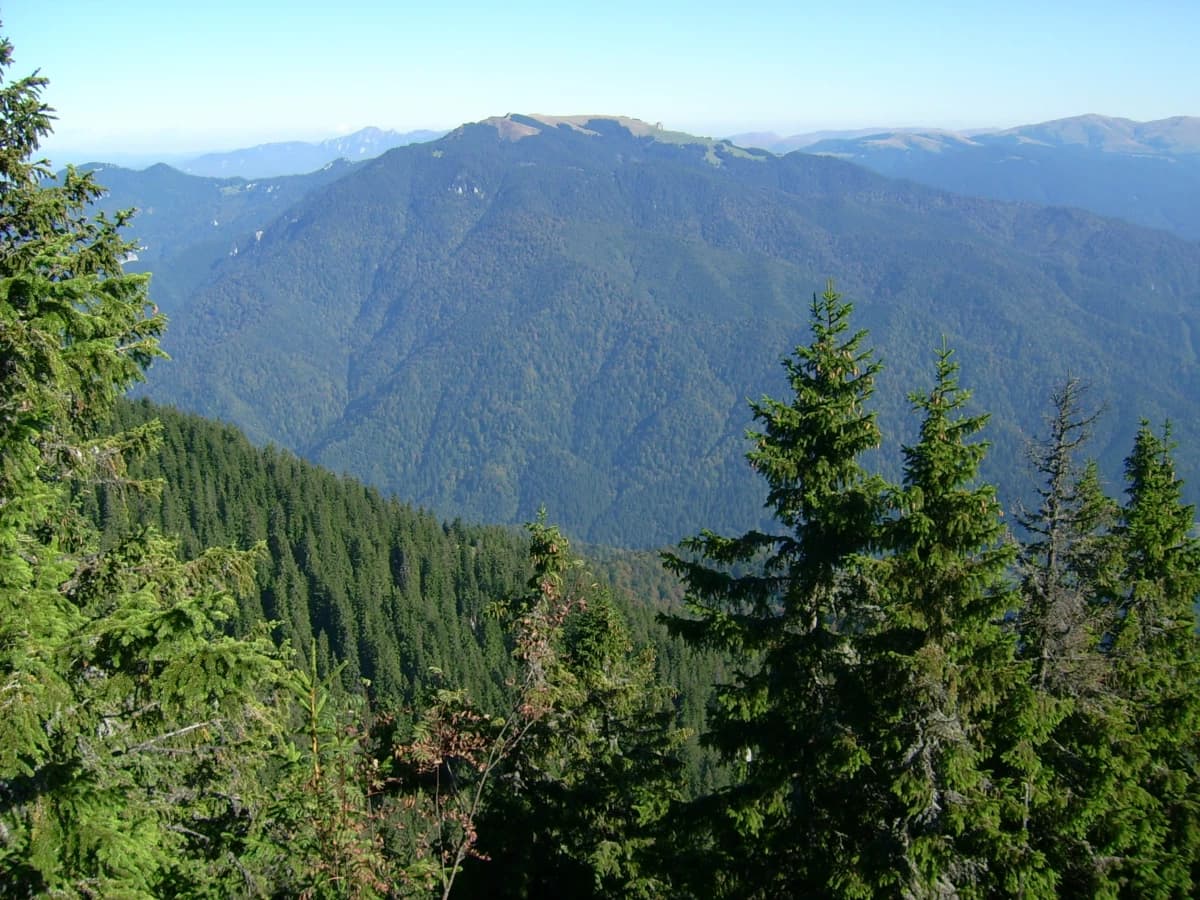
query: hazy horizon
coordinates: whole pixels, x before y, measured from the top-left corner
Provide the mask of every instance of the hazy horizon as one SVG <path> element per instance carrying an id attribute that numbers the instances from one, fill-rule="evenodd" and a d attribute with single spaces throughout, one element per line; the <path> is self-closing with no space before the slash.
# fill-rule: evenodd
<path id="1" fill-rule="evenodd" d="M 85 151 L 186 156 L 288 140 L 318 140 L 372 126 L 399 131 L 444 130 L 506 112 L 624 115 L 709 137 L 769 131 L 782 135 L 891 126 L 969 130 L 1010 127 L 1091 113 L 1143 121 L 1200 113 L 1194 89 L 1200 70 L 1190 42 L 1200 23 L 1200 8 L 1177 0 L 1154 0 L 1141 4 L 1015 1 L 1001 9 L 976 9 L 934 2 L 899 7 L 881 0 L 865 0 L 850 14 L 819 5 L 771 0 L 707 10 L 679 0 L 651 4 L 621 0 L 599 5 L 453 3 L 435 8 L 382 8 L 369 0 L 347 0 L 334 11 L 273 0 L 217 1 L 186 7 L 133 0 L 103 6 L 82 0 L 44 0 L 5 8 L 2 31 L 15 45 L 14 78 L 38 69 L 52 81 L 44 98 L 57 112 L 56 131 L 44 148 L 51 157 Z M 63 34 L 85 34 L 91 54 Z"/>
<path id="2" fill-rule="evenodd" d="M 47 141 L 44 150 L 53 150 L 54 161 L 60 164 L 102 162 L 121 164 L 123 160 L 145 160 L 151 162 L 177 162 L 191 160 L 205 155 L 232 152 L 270 144 L 303 143 L 315 143 L 347 137 L 369 128 L 378 128 L 403 133 L 423 131 L 448 132 L 469 122 L 447 127 L 437 128 L 388 129 L 369 123 L 346 132 L 309 136 L 282 136 L 233 145 L 203 146 L 190 149 L 156 150 L 152 147 L 142 150 L 127 150 L 115 145 L 111 147 L 95 146 L 64 147 L 54 140 Z M 744 130 L 739 132 L 721 133 L 674 128 L 670 123 L 663 123 L 664 127 L 708 137 L 728 138 L 741 134 L 773 134 L 782 139 L 802 135 L 829 132 L 912 130 L 959 130 L 982 131 L 999 129 L 954 129 L 940 125 L 907 125 L 883 124 L 842 128 L 833 127 L 804 129 L 800 131 L 781 131 L 769 128 Z M 615 117 L 620 114 L 593 113 L 601 117 L 609 115 Z M 562 112 L 563 117 L 576 114 Z"/>

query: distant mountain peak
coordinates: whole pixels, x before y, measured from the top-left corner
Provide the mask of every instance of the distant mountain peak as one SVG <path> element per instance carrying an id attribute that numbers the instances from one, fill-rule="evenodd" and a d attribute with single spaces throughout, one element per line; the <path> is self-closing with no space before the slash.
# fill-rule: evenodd
<path id="1" fill-rule="evenodd" d="M 917 149 L 937 153 L 952 146 L 978 146 L 978 142 L 966 135 L 955 131 L 931 129 L 923 132 L 894 131 L 862 138 L 863 144 L 882 149 Z"/>
<path id="2" fill-rule="evenodd" d="M 1083 146 L 1104 152 L 1135 154 L 1189 154 L 1200 153 L 1200 117 L 1178 116 L 1152 121 L 1140 121 L 1091 113 L 1013 128 L 997 133 L 998 137 L 1014 138 L 1021 143 L 1039 143 L 1049 146 Z"/>
<path id="3" fill-rule="evenodd" d="M 666 132 L 660 123 L 652 124 L 635 118 L 616 115 L 577 115 L 561 116 L 541 114 L 509 114 L 502 116 L 489 117 L 480 123 L 495 128 L 502 138 L 513 141 L 538 134 L 547 129 L 567 127 L 576 132 L 591 136 L 600 136 L 601 132 L 589 127 L 593 122 L 613 122 L 626 130 L 632 135 L 638 137 L 682 134 L 677 132 Z M 695 138 L 698 143 L 703 139 Z"/>
<path id="4" fill-rule="evenodd" d="M 518 120 L 511 114 L 503 116 L 490 117 L 483 120 L 480 124 L 493 127 L 502 139 L 513 141 L 538 134 L 542 131 L 537 127 Z M 460 126 L 459 133 L 467 126 Z"/>
<path id="5" fill-rule="evenodd" d="M 510 113 L 503 116 L 490 117 L 479 122 L 464 124 L 449 136 L 460 137 L 474 129 L 494 129 L 502 141 L 515 142 L 540 135 L 567 134 L 600 140 L 635 141 L 695 149 L 703 160 L 711 166 L 720 167 L 728 157 L 761 161 L 772 157 L 768 151 L 743 148 L 726 139 L 717 139 L 667 129 L 660 123 L 651 123 L 627 116 L 613 115 L 572 115 L 518 114 Z"/>
<path id="6" fill-rule="evenodd" d="M 1034 145 L 1046 147 L 1081 147 L 1112 154 L 1158 155 L 1200 154 L 1200 117 L 1175 116 L 1158 120 L 1144 121 L 1090 113 L 1003 129 L 976 129 L 961 131 L 934 128 L 892 127 L 816 132 L 783 137 L 770 133 L 747 133 L 730 136 L 737 145 L 761 147 L 780 154 L 800 149 L 832 155 L 856 155 L 862 150 L 941 152 L 1003 141 L 1018 145 Z"/>
<path id="7" fill-rule="evenodd" d="M 352 133 L 315 142 L 290 141 L 264 144 L 232 151 L 206 154 L 184 162 L 178 167 L 188 174 L 213 177 L 239 177 L 258 178 L 313 172 L 340 158 L 362 160 L 375 157 L 395 147 L 437 139 L 443 132 L 423 130 L 403 133 L 372 127 L 367 127 Z"/>

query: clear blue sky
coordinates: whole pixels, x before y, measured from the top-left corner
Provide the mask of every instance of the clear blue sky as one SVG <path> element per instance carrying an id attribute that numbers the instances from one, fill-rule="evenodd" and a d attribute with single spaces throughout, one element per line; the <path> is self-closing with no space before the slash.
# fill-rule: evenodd
<path id="1" fill-rule="evenodd" d="M 233 148 L 271 140 L 320 138 L 370 125 L 399 129 L 443 128 L 508 112 L 621 114 L 664 123 L 666 127 L 717 136 L 759 129 L 788 134 L 824 128 L 914 125 L 949 127 L 1008 126 L 1091 112 L 1141 119 L 1200 114 L 1200 0 L 922 2 L 729 0 L 463 3 L 455 0 L 330 0 L 318 5 L 299 0 L 13 0 L 0 2 L 3 31 L 15 45 L 15 76 L 39 67 L 52 83 L 45 97 L 59 113 L 56 135 L 45 148 L 172 152 Z"/>

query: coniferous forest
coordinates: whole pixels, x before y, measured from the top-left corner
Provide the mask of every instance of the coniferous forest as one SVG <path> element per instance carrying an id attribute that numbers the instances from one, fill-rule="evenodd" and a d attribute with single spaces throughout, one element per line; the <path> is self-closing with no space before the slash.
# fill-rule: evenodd
<path id="1" fill-rule="evenodd" d="M 979 473 L 988 452 L 988 419 L 972 401 L 952 346 L 930 347 L 927 376 L 909 394 L 912 439 L 889 461 L 871 395 L 883 363 L 832 281 L 808 303 L 808 329 L 784 363 L 787 393 L 755 402 L 747 463 L 765 489 L 772 528 L 727 535 L 704 529 L 661 557 L 597 548 L 580 554 L 545 514 L 520 530 L 439 519 L 202 418 L 123 397 L 158 357 L 166 321 L 151 300 L 148 276 L 125 271 L 127 215 L 95 213 L 96 180 L 72 168 L 55 180 L 36 153 L 51 124 L 40 75 L 4 80 L 0 94 L 0 896 L 125 897 L 984 897 L 1180 897 L 1200 891 L 1200 539 L 1174 467 L 1171 424 L 1142 421 L 1125 459 L 1123 491 L 1109 497 L 1086 443 L 1100 404 L 1070 377 L 1046 401 L 1045 430 L 1028 451 L 1037 499 L 1010 511 Z"/>

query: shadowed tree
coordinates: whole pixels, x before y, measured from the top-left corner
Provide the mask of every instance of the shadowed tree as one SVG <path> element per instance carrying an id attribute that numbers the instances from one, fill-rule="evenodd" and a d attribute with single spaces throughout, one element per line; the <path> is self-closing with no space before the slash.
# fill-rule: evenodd
<path id="1" fill-rule="evenodd" d="M 482 896 L 656 897 L 671 893 L 664 864 L 670 850 L 659 844 L 664 816 L 680 795 L 682 734 L 671 726 L 675 716 L 669 691 L 656 679 L 654 654 L 650 650 L 635 651 L 625 622 L 609 594 L 573 554 L 559 529 L 537 522 L 530 525 L 532 575 L 529 594 L 508 613 L 541 606 L 545 595 L 571 598 L 560 626 L 550 632 L 553 664 L 547 672 L 550 705 L 529 730 L 520 746 L 501 766 L 480 819 L 480 850 L 486 858 L 468 867 L 465 888 Z"/>

